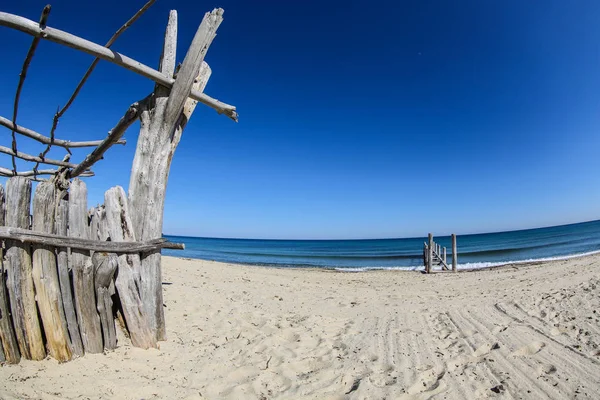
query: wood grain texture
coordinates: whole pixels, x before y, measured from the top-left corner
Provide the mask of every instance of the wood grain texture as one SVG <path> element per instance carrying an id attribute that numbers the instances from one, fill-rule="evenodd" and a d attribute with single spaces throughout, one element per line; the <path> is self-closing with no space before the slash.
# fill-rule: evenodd
<path id="1" fill-rule="evenodd" d="M 73 297 L 69 267 L 68 262 L 68 251 L 67 247 L 57 247 L 57 259 L 58 273 L 63 304 L 69 335 L 69 342 L 71 351 L 74 357 L 81 357 L 84 353 L 84 349 L 79 329 Z M 68 231 L 68 200 L 64 196 L 60 196 L 58 206 L 56 210 L 55 225 L 54 234 L 66 236 Z"/>
<path id="2" fill-rule="evenodd" d="M 110 291 L 111 284 L 118 265 L 118 257 L 115 253 L 95 252 L 92 257 L 95 273 L 95 285 L 97 305 L 97 309 L 100 317 L 105 348 L 111 350 L 115 349 L 117 345 L 117 341 L 114 318 L 112 310 L 113 304 Z"/>
<path id="3" fill-rule="evenodd" d="M 72 248 L 70 256 L 70 265 L 73 275 L 73 284 L 75 295 L 75 304 L 83 346 L 86 353 L 101 353 L 103 350 L 102 335 L 100 321 L 96 308 L 94 281 L 94 270 L 89 251 Z M 70 186 L 68 219 L 69 223 L 69 235 L 75 238 L 89 239 L 87 200 L 87 188 L 84 182 L 75 177 Z"/>
<path id="4" fill-rule="evenodd" d="M 63 306 L 54 248 L 42 245 L 33 245 L 33 267 L 32 274 L 38 307 L 43 325 L 47 348 L 50 355 L 60 362 L 69 361 L 72 355 L 70 348 L 67 324 Z M 37 185 L 33 201 L 33 211 L 32 230 L 40 232 L 53 232 L 58 196 L 53 182 L 44 182 Z"/>
<path id="5" fill-rule="evenodd" d="M 136 151 L 133 162 L 129 188 L 129 208 L 136 211 L 132 213 L 132 221 L 136 237 L 141 240 L 161 235 L 163 222 L 163 212 L 166 189 L 171 161 L 184 129 L 197 104 L 195 100 L 188 98 L 184 105 L 184 111 L 173 128 L 165 128 L 160 118 L 156 118 L 160 113 L 160 106 L 166 106 L 157 99 L 156 109 L 151 110 L 146 109 L 141 112 L 141 124 Z M 151 326 L 156 333 L 157 340 L 164 340 L 166 336 L 162 296 L 162 274 L 159 252 L 149 252 L 142 255 L 142 285 L 140 293 L 150 319 Z M 197 90 L 204 90 L 211 74 L 211 69 L 204 61 L 193 85 Z"/>
<path id="6" fill-rule="evenodd" d="M 12 240 L 6 240 L 6 253 L 3 263 L 8 276 L 7 283 L 14 327 L 18 342 L 21 356 L 27 359 L 42 360 L 46 355 L 40 322 L 38 316 L 32 273 L 32 266 L 31 249 L 30 244 Z M 29 229 L 30 204 L 31 200 L 31 181 L 23 177 L 13 177 L 7 181 L 6 190 L 6 226 L 24 229 Z"/>
<path id="7" fill-rule="evenodd" d="M 157 340 L 147 317 L 147 313 L 138 290 L 140 284 L 138 275 L 141 264 L 139 254 L 120 254 L 118 258 L 118 268 L 115 282 L 118 295 L 129 333 L 134 346 L 144 348 L 157 348 Z M 124 190 L 118 186 L 105 191 L 105 206 L 107 230 L 113 242 L 133 241 L 136 239 L 131 220 L 126 196 Z"/>
<path id="8" fill-rule="evenodd" d="M 11 313 L 9 307 L 9 301 L 6 283 L 7 274 L 5 273 L 3 265 L 0 262 L 0 352 L 1 362 L 7 362 L 11 364 L 19 363 L 20 359 L 20 354 L 15 332 L 13 326 Z M 0 226 L 5 224 L 5 194 L 4 187 L 0 184 Z M 0 260 L 2 260 L 4 251 L 0 246 Z"/>

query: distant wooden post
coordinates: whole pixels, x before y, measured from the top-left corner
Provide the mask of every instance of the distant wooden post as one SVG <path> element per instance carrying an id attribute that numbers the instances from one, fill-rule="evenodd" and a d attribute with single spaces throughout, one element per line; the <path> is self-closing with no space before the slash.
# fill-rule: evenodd
<path id="1" fill-rule="evenodd" d="M 443 259 L 444 263 L 447 263 L 447 254 L 446 247 L 443 247 Z"/>
<path id="2" fill-rule="evenodd" d="M 430 232 L 428 235 L 429 242 L 428 249 L 428 258 L 427 262 L 426 273 L 430 273 L 431 272 L 433 256 L 433 244 L 434 246 L 433 240 L 433 236 Z"/>
<path id="3" fill-rule="evenodd" d="M 457 271 L 457 245 L 456 234 L 453 234 L 451 235 L 452 239 L 452 271 L 455 272 Z"/>

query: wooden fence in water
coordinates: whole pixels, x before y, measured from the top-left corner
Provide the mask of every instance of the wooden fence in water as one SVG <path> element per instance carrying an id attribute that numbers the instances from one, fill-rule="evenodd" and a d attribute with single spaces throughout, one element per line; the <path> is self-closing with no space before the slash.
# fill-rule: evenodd
<path id="1" fill-rule="evenodd" d="M 0 168 L 0 176 L 8 177 L 5 190 L 0 184 L 0 254 L 0 362 L 18 363 L 21 357 L 38 361 L 49 355 L 62 362 L 87 353 L 97 353 L 117 347 L 115 319 L 119 321 L 130 337 L 133 345 L 144 348 L 157 347 L 157 342 L 166 339 L 162 292 L 161 248 L 184 248 L 162 239 L 163 209 L 171 159 L 198 101 L 237 121 L 236 109 L 203 93 L 212 71 L 203 59 L 222 21 L 223 9 L 217 9 L 205 14 L 181 65 L 176 68 L 177 28 L 177 11 L 170 12 L 158 71 L 109 48 L 119 36 L 155 2 L 150 0 L 112 36 L 105 47 L 46 25 L 51 6 L 44 7 L 39 23 L 0 11 L 0 24 L 34 36 L 22 68 L 15 97 L 12 119 L 0 117 L 0 125 L 11 130 L 11 147 L 0 146 L 0 152 L 11 156 L 12 168 Z M 99 60 L 106 60 L 152 80 L 156 83 L 154 90 L 140 101 L 134 102 L 103 140 L 79 142 L 55 138 L 55 133 L 60 118 L 73 102 Z M 64 107 L 55 114 L 49 135 L 44 135 L 17 124 L 18 106 L 27 71 L 41 39 L 51 41 L 91 54 L 95 58 Z M 91 167 L 100 160 L 112 145 L 124 142 L 121 138 L 129 126 L 139 119 L 140 128 L 135 155 L 132 164 L 128 193 L 118 186 L 105 191 L 104 204 L 88 209 L 86 184 L 78 177 L 92 176 Z M 38 157 L 18 150 L 17 134 L 36 140 L 44 146 Z M 96 147 L 81 162 L 72 164 L 70 147 Z M 46 156 L 53 145 L 68 151 L 63 160 L 50 159 Z M 18 171 L 16 159 L 36 164 L 30 171 Z M 40 164 L 56 165 L 58 169 L 38 169 Z M 32 181 L 38 181 L 34 190 Z"/>
<path id="2" fill-rule="evenodd" d="M 428 242 L 424 242 L 423 255 L 423 260 L 426 273 L 433 273 L 433 266 L 441 266 L 441 271 L 450 271 L 450 268 L 447 262 L 447 252 L 446 248 L 433 241 L 433 236 L 430 232 L 428 235 Z M 457 272 L 457 247 L 456 234 L 451 234 L 452 250 L 452 257 L 451 272 Z"/>

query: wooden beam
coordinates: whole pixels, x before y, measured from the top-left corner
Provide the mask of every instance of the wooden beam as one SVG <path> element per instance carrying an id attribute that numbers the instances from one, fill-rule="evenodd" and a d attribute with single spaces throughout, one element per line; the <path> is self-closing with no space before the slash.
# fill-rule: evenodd
<path id="1" fill-rule="evenodd" d="M 55 169 L 39 170 L 23 171 L 15 172 L 11 170 L 6 168 L 0 167 L 0 176 L 9 177 L 17 176 L 28 177 L 33 177 L 39 175 L 54 175 L 62 171 L 59 169 L 53 170 Z M 86 172 L 82 172 L 79 176 L 86 177 L 94 176 L 94 172 L 88 171 Z"/>
<path id="2" fill-rule="evenodd" d="M 173 78 L 169 78 L 158 71 L 151 68 L 124 55 L 92 42 L 60 30 L 48 27 L 43 30 L 39 27 L 37 23 L 22 17 L 4 12 L 0 12 L 0 26 L 5 26 L 38 37 L 82 51 L 104 60 L 111 62 L 154 81 L 159 84 L 168 88 L 172 87 L 175 81 Z M 228 105 L 205 94 L 196 90 L 191 90 L 190 97 L 214 109 L 220 114 L 224 114 L 233 120 L 237 122 L 238 116 L 235 106 Z"/>
<path id="3" fill-rule="evenodd" d="M 41 244 L 51 246 L 93 251 L 100 251 L 120 253 L 135 253 L 153 251 L 166 248 L 167 249 L 183 250 L 186 246 L 182 243 L 172 243 L 163 238 L 146 241 L 136 242 L 126 242 L 118 243 L 60 235 L 50 234 L 31 231 L 26 229 L 22 229 L 9 227 L 0 227 L 0 238 L 19 241 L 24 243 Z"/>
<path id="4" fill-rule="evenodd" d="M 60 166 L 71 168 L 74 168 L 78 165 L 67 161 L 63 161 L 45 158 L 40 157 L 31 155 L 18 151 L 16 153 L 11 149 L 7 147 L 0 146 L 0 153 L 7 154 L 28 161 Z"/>
<path id="5" fill-rule="evenodd" d="M 19 125 L 16 125 L 8 119 L 0 116 L 0 125 L 1 125 L 22 135 L 30 138 L 44 144 L 50 144 L 67 149 L 71 148 L 90 147 L 94 147 L 100 145 L 104 140 L 86 141 L 79 141 L 75 142 L 56 138 L 52 139 L 37 132 Z M 126 140 L 120 140 L 114 143 L 123 145 L 126 144 Z"/>
<path id="6" fill-rule="evenodd" d="M 428 257 L 428 261 L 426 269 L 426 273 L 430 273 L 432 268 L 433 257 L 434 253 L 433 248 L 434 244 L 433 240 L 433 236 L 430 232 L 428 235 L 428 252 L 429 250 Z"/>

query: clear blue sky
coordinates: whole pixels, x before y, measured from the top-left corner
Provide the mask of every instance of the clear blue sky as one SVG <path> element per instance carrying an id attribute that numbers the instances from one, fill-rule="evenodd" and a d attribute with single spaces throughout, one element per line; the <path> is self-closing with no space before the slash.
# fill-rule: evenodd
<path id="1" fill-rule="evenodd" d="M 179 61 L 183 56 L 204 13 L 218 6 L 225 9 L 225 19 L 206 57 L 214 72 L 205 92 L 238 107 L 241 121 L 237 124 L 199 105 L 174 156 L 166 203 L 164 233 L 200 236 L 264 238 L 368 238 L 421 236 L 431 231 L 437 234 L 482 232 L 554 225 L 600 218 L 600 1 L 493 2 L 474 0 L 366 2 L 350 1 L 159 1 L 112 48 L 156 68 L 169 9 L 179 10 Z M 56 137 L 77 140 L 104 137 L 130 104 L 152 91 L 152 83 L 115 65 L 101 63 L 71 110 L 63 118 Z M 18 122 L 47 134 L 57 106 L 64 104 L 92 57 L 49 42 L 41 42 L 23 92 Z M 56 0 L 48 24 L 102 44 L 143 4 L 144 0 L 90 2 Z M 101 203 L 104 191 L 117 183 L 127 188 L 138 128 L 135 124 L 126 134 L 128 145 L 113 148 L 95 167 L 96 177 L 87 179 L 91 203 Z M 0 27 L 4 56 L 0 65 L 0 115 L 10 118 L 18 74 L 32 37 Z M 2 2 L 0 9 L 37 20 L 45 1 Z M 40 152 L 41 148 L 21 140 L 19 149 Z M 10 166 L 9 157 L 0 157 L 0 165 Z M 4 145 L 9 145 L 9 131 L 5 130 Z M 84 155 L 77 151 L 76 162 Z"/>

